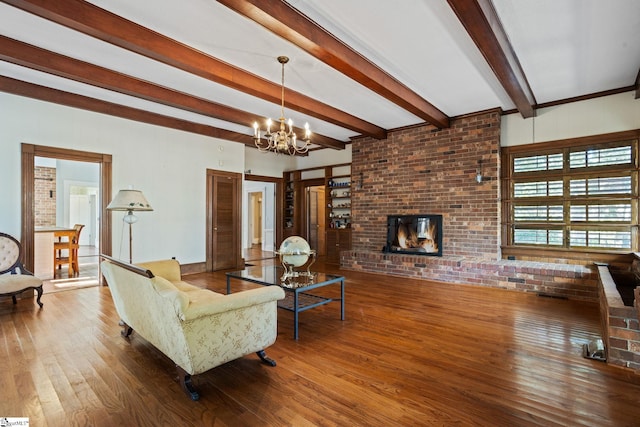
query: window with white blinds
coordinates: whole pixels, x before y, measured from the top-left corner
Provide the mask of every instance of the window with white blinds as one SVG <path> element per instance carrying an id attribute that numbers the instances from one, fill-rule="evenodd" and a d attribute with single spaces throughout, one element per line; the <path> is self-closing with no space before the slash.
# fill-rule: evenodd
<path id="1" fill-rule="evenodd" d="M 630 140 L 599 144 L 592 146 L 571 146 L 559 147 L 542 152 L 534 152 L 536 147 L 532 144 L 531 151 L 519 150 L 508 155 L 511 169 L 507 188 L 510 192 L 504 214 L 509 217 L 502 222 L 507 225 L 508 245 L 591 250 L 638 250 L 638 243 L 634 241 L 635 229 L 638 223 L 638 178 L 636 162 L 637 140 Z"/>

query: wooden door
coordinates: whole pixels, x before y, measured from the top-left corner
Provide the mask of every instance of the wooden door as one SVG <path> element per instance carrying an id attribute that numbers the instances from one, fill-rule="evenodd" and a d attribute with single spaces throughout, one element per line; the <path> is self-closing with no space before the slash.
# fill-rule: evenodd
<path id="1" fill-rule="evenodd" d="M 338 230 L 332 229 L 328 229 L 326 232 L 326 263 L 331 264 L 339 264 L 339 240 Z"/>
<path id="2" fill-rule="evenodd" d="M 207 170 L 207 271 L 213 271 L 227 269 L 240 269 L 244 267 L 241 250 L 241 174 Z"/>
<path id="3" fill-rule="evenodd" d="M 307 239 L 311 249 L 318 251 L 318 214 L 317 210 L 318 202 L 318 193 L 315 191 L 315 187 L 311 187 L 307 189 L 307 212 L 308 220 Z"/>
<path id="4" fill-rule="evenodd" d="M 325 255 L 325 209 L 324 186 L 313 186 L 307 188 L 307 239 L 312 249 L 316 250 L 318 255 Z"/>
<path id="5" fill-rule="evenodd" d="M 329 264 L 340 264 L 340 251 L 351 250 L 351 229 L 328 229 L 326 232 L 326 257 L 325 262 Z"/>

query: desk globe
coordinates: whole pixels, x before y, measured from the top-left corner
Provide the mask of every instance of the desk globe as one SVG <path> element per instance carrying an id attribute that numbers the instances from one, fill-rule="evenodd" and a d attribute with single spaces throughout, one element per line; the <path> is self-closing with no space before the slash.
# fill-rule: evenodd
<path id="1" fill-rule="evenodd" d="M 282 281 L 292 278 L 301 277 L 311 277 L 314 275 L 310 271 L 310 267 L 315 261 L 315 257 L 316 251 L 311 249 L 307 241 L 303 238 L 299 236 L 290 236 L 283 241 L 277 253 L 283 266 L 285 271 L 281 278 Z M 307 266 L 306 271 L 296 271 L 295 268 L 304 266 L 309 260 L 311 257 L 311 261 Z"/>

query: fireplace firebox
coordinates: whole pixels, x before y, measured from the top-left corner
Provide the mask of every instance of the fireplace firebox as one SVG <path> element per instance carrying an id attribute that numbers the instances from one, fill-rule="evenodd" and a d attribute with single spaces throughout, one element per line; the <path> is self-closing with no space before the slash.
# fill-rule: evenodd
<path id="1" fill-rule="evenodd" d="M 389 253 L 400 253 L 433 256 L 442 256 L 442 215 L 424 214 L 419 214 L 415 215 L 389 215 L 387 218 L 387 242 L 384 248 L 384 252 Z"/>

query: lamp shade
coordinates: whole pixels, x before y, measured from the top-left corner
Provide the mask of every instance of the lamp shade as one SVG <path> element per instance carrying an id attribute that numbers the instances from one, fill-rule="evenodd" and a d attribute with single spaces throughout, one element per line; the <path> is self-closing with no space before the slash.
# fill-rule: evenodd
<path id="1" fill-rule="evenodd" d="M 107 207 L 106 210 L 119 211 L 153 211 L 153 209 L 141 191 L 137 190 L 128 189 L 124 190 L 120 190 L 115 197 Z"/>

